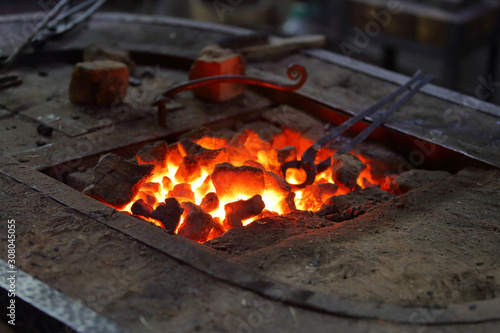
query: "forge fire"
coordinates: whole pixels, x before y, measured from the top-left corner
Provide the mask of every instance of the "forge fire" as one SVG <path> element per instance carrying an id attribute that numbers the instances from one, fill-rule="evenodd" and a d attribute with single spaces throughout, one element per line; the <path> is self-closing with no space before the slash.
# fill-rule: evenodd
<path id="1" fill-rule="evenodd" d="M 302 189 L 294 189 L 289 185 L 302 182 L 306 174 L 300 169 L 288 169 L 286 175 L 282 175 L 282 165 L 291 160 L 295 160 L 314 142 L 291 129 L 286 128 L 266 142 L 252 129 L 241 130 L 230 139 L 209 134 L 195 139 L 183 137 L 177 142 L 168 144 L 163 141 L 145 145 L 136 155 L 137 161 L 144 173 L 134 181 L 130 187 L 129 199 L 119 202 L 100 197 L 91 189 L 88 194 L 120 210 L 140 217 L 170 231 L 201 243 L 208 241 L 223 234 L 231 228 L 245 226 L 264 217 L 287 214 L 297 210 L 317 211 L 333 196 L 345 194 L 357 188 L 377 186 L 390 191 L 392 176 L 385 173 L 381 167 L 362 154 L 336 156 L 334 148 L 322 148 L 317 155 L 318 162 L 332 157 L 332 167 L 317 175 L 314 183 Z M 98 166 L 104 161 L 102 157 Z"/>

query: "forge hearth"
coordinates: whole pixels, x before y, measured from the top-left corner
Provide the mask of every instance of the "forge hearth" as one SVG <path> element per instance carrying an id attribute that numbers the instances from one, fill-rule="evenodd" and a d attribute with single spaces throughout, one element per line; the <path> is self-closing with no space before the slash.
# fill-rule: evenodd
<path id="1" fill-rule="evenodd" d="M 449 237 L 458 226 L 448 220 L 452 216 L 460 216 L 463 205 L 473 194 L 462 193 L 459 201 L 447 203 L 443 211 L 433 212 L 434 201 L 451 193 L 460 192 L 474 184 L 487 191 L 497 183 L 498 173 L 467 169 L 455 175 L 443 170 L 402 170 L 398 155 L 380 144 L 364 143 L 353 152 L 354 162 L 346 162 L 333 153 L 348 139 L 341 138 L 319 153 L 320 159 L 332 156 L 338 160 L 335 167 L 319 174 L 314 184 L 292 191 L 280 169 L 283 163 L 298 156 L 324 133 L 325 124 L 302 111 L 283 104 L 228 128 L 212 132 L 207 129 L 196 130 L 172 143 L 161 141 L 145 145 L 129 163 L 155 170 L 152 174 L 139 171 L 141 185 L 135 189 L 135 198 L 118 209 L 141 218 L 136 223 L 150 223 L 214 249 L 219 257 L 251 267 L 264 276 L 289 283 L 297 283 L 317 292 L 330 292 L 362 301 L 388 302 L 405 306 L 471 302 L 481 299 L 494 299 L 500 290 L 495 281 L 496 268 L 481 266 L 481 273 L 475 270 L 486 261 L 494 262 L 497 255 L 456 247 L 458 237 Z M 117 186 L 111 187 L 99 172 L 101 164 L 107 164 L 105 155 L 94 169 L 88 168 L 88 179 L 97 177 L 102 182 L 86 188 L 101 187 L 106 192 L 121 197 L 123 189 Z M 333 174 L 341 163 L 346 163 L 354 174 L 351 178 L 352 188 L 345 187 L 348 182 L 335 184 L 338 177 Z M 436 272 L 436 264 L 443 252 L 427 252 L 429 243 L 436 244 L 454 259 L 450 262 L 441 262 Z M 497 236 L 489 234 L 487 221 L 484 231 L 475 231 L 476 240 L 493 244 Z M 287 127 L 265 121 L 283 113 L 288 115 Z M 383 251 L 386 246 L 393 249 L 386 254 L 383 263 L 368 253 L 372 251 Z M 472 258 L 476 258 L 470 270 L 463 270 Z M 419 241 L 403 241 L 410 235 L 414 235 Z M 412 266 L 417 257 L 423 262 L 417 267 Z M 291 174 L 287 178 L 290 182 L 301 175 Z M 473 220 L 482 220 L 474 211 Z M 419 216 L 412 217 L 414 211 L 419 211 Z M 476 183 L 477 177 L 487 177 Z M 425 221 L 416 222 L 424 215 Z"/>
<path id="2" fill-rule="evenodd" d="M 174 20 L 109 14 L 95 16 L 77 38 L 66 43 L 56 41 L 38 53 L 24 55 L 16 70 L 23 79 L 23 85 L 2 91 L 0 95 L 3 155 L 0 159 L 1 231 L 9 218 L 16 221 L 16 267 L 18 274 L 19 325 L 26 331 L 41 331 L 120 332 L 208 331 L 213 332 L 367 331 L 388 332 L 496 331 L 499 322 L 500 226 L 500 163 L 497 144 L 499 107 L 429 86 L 353 152 L 359 160 L 343 161 L 361 173 L 347 189 L 337 185 L 330 173 L 298 194 L 285 186 L 279 165 L 302 152 L 331 126 L 335 126 L 393 90 L 407 78 L 357 63 L 345 65 L 338 56 L 319 51 L 290 55 L 280 60 L 246 64 L 249 75 L 270 79 L 280 79 L 288 63 L 299 62 L 307 68 L 311 79 L 299 92 L 291 93 L 247 89 L 244 95 L 223 103 L 205 102 L 183 92 L 166 107 L 178 110 L 167 115 L 168 128 L 159 127 L 152 101 L 164 90 L 187 79 L 187 71 L 201 48 L 222 37 L 244 31 Z M 128 50 L 138 73 L 150 73 L 141 77 L 139 86 L 130 86 L 125 99 L 116 109 L 75 106 L 69 102 L 67 92 L 74 63 L 80 61 L 82 50 L 91 43 L 106 43 L 123 40 L 117 47 Z M 86 194 L 100 163 L 102 175 L 117 172 L 117 165 L 139 176 L 123 186 L 125 196 L 111 207 Z M 240 171 L 254 185 L 241 201 L 223 202 L 241 180 Z M 361 123 L 323 152 L 329 157 L 348 139 L 367 126 Z M 279 210 L 265 198 L 271 182 L 280 190 Z M 36 129 L 42 124 L 53 129 L 52 136 L 41 136 Z M 23 26 L 21 17 L 7 19 L 8 26 Z M 108 186 L 122 177 L 116 173 L 109 180 Z M 9 268 L 1 262 L 2 273 Z M 42 61 L 32 66 L 32 58 Z"/>
<path id="3" fill-rule="evenodd" d="M 301 169 L 289 169 L 285 176 L 281 167 L 289 161 L 293 161 L 325 133 L 325 124 L 289 106 L 283 105 L 265 112 L 256 120 L 237 125 L 230 131 L 226 128 L 223 134 L 212 133 L 207 129 L 200 131 L 192 137 L 183 137 L 177 142 L 169 143 L 162 141 L 144 146 L 135 156 L 136 162 L 132 163 L 112 154 L 103 155 L 96 166 L 88 171 L 93 174 L 92 180 L 82 192 L 119 210 L 131 213 L 168 230 L 202 243 L 218 237 L 234 227 L 242 227 L 266 217 L 288 214 L 298 210 L 316 212 L 322 209 L 321 213 L 327 220 L 322 224 L 339 222 L 359 216 L 363 212 L 352 207 L 340 209 L 332 205 L 334 197 L 365 188 L 376 187 L 394 193 L 401 193 L 419 185 L 441 179 L 423 174 L 418 181 L 408 183 L 404 175 L 398 177 L 397 170 L 400 164 L 395 154 L 380 146 L 366 144 L 356 151 L 357 155 L 338 155 L 334 153 L 345 140 L 341 138 L 318 152 L 317 158 L 322 161 L 333 157 L 333 166 L 318 174 L 314 183 L 304 188 L 292 188 L 291 184 L 304 182 L 305 175 Z M 280 114 L 287 114 L 289 122 L 288 127 L 278 126 L 265 120 L 275 118 Z M 446 177 L 450 173 L 442 172 L 439 176 Z"/>

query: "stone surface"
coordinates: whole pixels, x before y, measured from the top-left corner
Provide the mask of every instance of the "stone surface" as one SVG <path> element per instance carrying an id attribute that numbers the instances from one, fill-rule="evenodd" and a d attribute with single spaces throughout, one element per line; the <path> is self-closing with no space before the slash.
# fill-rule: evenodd
<path id="1" fill-rule="evenodd" d="M 275 125 L 281 127 L 289 128 L 301 133 L 305 132 L 311 128 L 322 127 L 322 123 L 314 117 L 291 106 L 287 105 L 281 105 L 269 111 L 267 111 L 262 114 L 262 118 L 270 123 Z"/>
<path id="2" fill-rule="evenodd" d="M 444 171 L 435 171 L 414 169 L 402 173 L 396 176 L 393 181 L 394 189 L 397 193 L 402 194 L 424 185 L 443 180 L 452 175 L 448 172 Z"/>

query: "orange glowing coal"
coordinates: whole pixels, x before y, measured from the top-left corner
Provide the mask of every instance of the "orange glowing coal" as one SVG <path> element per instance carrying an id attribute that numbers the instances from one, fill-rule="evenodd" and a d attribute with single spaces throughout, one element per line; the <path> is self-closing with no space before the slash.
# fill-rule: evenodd
<path id="1" fill-rule="evenodd" d="M 199 242 L 205 242 L 221 235 L 231 228 L 245 226 L 262 217 L 277 214 L 287 214 L 297 210 L 317 211 L 329 197 L 344 194 L 354 189 L 334 183 L 334 169 L 330 168 L 317 176 L 314 183 L 299 191 L 293 191 L 285 179 L 290 183 L 301 183 L 305 176 L 301 170 L 288 169 L 287 175 L 283 175 L 281 169 L 282 164 L 288 161 L 297 159 L 314 142 L 289 129 L 284 129 L 281 133 L 276 135 L 269 141 L 262 140 L 257 133 L 251 130 L 245 130 L 237 134 L 230 140 L 218 137 L 206 136 L 196 140 L 182 138 L 179 142 L 162 146 L 163 158 L 154 162 L 155 166 L 153 174 L 144 182 L 137 195 L 123 210 L 139 216 L 161 227 Z M 383 184 L 382 180 L 374 179 L 368 167 L 360 170 L 353 186 L 364 187 Z M 318 154 L 318 160 L 330 159 L 335 152 L 324 147 Z M 138 154 L 137 159 L 139 164 L 151 164 L 151 159 L 145 158 Z M 361 163 L 369 166 L 369 160 L 360 156 Z"/>

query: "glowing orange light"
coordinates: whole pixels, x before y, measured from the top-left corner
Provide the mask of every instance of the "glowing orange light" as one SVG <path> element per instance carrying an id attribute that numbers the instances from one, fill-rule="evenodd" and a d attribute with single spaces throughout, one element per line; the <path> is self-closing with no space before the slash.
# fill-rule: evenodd
<path id="1" fill-rule="evenodd" d="M 332 170 L 328 169 L 316 176 L 314 184 L 300 190 L 294 190 L 295 196 L 289 197 L 289 192 L 280 187 L 280 179 L 285 178 L 289 184 L 299 184 L 305 181 L 306 175 L 303 169 L 288 169 L 286 175 L 281 175 L 281 165 L 278 150 L 288 146 L 295 147 L 298 157 L 314 142 L 289 129 L 285 129 L 282 133 L 278 134 L 269 142 L 262 140 L 257 133 L 251 130 L 246 130 L 236 135 L 231 142 L 223 138 L 206 136 L 194 141 L 205 149 L 216 150 L 226 148 L 224 162 L 229 162 L 235 166 L 248 165 L 262 169 L 268 180 L 272 180 L 273 184 L 267 183 L 261 199 L 265 202 L 265 211 L 279 214 L 283 214 L 290 211 L 286 204 L 289 199 L 295 204 L 295 208 L 301 210 L 318 210 L 326 199 L 323 195 L 311 195 L 315 185 L 332 183 Z M 182 156 L 186 156 L 187 152 L 181 147 L 178 152 L 171 152 L 162 166 L 155 169 L 155 173 L 147 181 L 147 185 L 143 185 L 138 194 L 122 211 L 131 212 L 131 207 L 136 200 L 142 199 L 154 209 L 171 194 L 175 186 L 180 184 L 176 179 L 175 175 L 182 162 Z M 214 168 L 204 166 L 199 177 L 192 179 L 189 183 L 191 190 L 188 197 L 176 197 L 179 202 L 191 201 L 199 205 L 208 192 L 216 192 L 210 176 Z M 206 240 L 212 239 L 227 231 L 223 223 L 226 217 L 225 205 L 240 200 L 248 200 L 252 196 L 247 193 L 240 193 L 233 197 L 219 198 L 219 207 L 213 211 L 208 212 L 214 219 L 217 226 L 211 230 Z M 357 183 L 362 188 L 376 184 L 380 185 L 388 181 L 374 179 L 368 167 L 359 176 Z M 334 152 L 324 147 L 317 153 L 317 162 L 330 158 Z M 259 214 L 241 222 L 245 226 L 258 219 Z M 151 218 L 145 219 L 162 227 L 162 223 Z M 175 231 L 177 234 L 185 218 L 181 217 L 180 222 Z M 340 189 L 335 195 L 344 194 Z M 369 161 L 362 159 L 365 164 L 369 165 Z"/>

